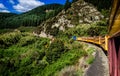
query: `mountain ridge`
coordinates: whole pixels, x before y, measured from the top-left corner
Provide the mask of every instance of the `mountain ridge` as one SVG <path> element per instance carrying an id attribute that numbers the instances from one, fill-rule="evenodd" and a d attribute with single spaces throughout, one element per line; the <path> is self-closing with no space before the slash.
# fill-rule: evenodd
<path id="1" fill-rule="evenodd" d="M 60 10 L 61 12 L 61 10 L 63 7 L 63 5 L 57 4 L 50 4 L 46 5 L 40 6 L 27 12 L 20 14 L 17 15 L 13 17 L 5 18 L 3 19 L 2 17 L 0 23 L 1 24 L 0 28 L 2 29 L 7 28 L 16 28 L 22 26 L 37 26 L 38 25 L 43 21 L 49 18 L 55 16 Z M 49 9 L 53 11 L 46 12 L 47 9 L 49 10 Z M 10 14 L 9 12 L 8 14 Z"/>

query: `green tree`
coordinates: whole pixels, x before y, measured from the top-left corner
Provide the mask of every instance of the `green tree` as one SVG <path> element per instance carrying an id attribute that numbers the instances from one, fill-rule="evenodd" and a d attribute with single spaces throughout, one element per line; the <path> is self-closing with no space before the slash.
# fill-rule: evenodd
<path id="1" fill-rule="evenodd" d="M 48 51 L 46 51 L 46 57 L 48 62 L 51 63 L 55 62 L 59 57 L 60 59 L 61 54 L 65 51 L 65 49 L 63 41 L 57 39 L 53 41 L 50 45 L 48 49 Z"/>
<path id="2" fill-rule="evenodd" d="M 70 0 L 66 0 L 66 2 L 64 6 L 64 8 L 66 11 L 69 7 L 70 9 L 71 3 L 68 1 Z"/>
<path id="3" fill-rule="evenodd" d="M 72 0 L 73 3 L 77 1 L 78 0 Z"/>

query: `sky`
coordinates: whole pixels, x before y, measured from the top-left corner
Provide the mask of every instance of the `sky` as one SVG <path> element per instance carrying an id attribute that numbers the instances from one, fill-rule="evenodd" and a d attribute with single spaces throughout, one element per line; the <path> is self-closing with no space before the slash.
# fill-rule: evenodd
<path id="1" fill-rule="evenodd" d="M 0 12 L 14 13 L 18 13 L 17 14 L 29 11 L 30 10 L 39 6 L 42 6 L 43 5 L 55 3 L 64 4 L 66 0 L 0 0 Z"/>

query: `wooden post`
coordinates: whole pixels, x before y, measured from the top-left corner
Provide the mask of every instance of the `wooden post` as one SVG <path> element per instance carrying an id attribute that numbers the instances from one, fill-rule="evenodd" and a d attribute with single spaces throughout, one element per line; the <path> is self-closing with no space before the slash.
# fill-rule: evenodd
<path id="1" fill-rule="evenodd" d="M 101 36 L 99 36 L 99 44 L 101 44 Z"/>
<path id="2" fill-rule="evenodd" d="M 108 40 L 109 36 L 106 35 L 105 38 L 105 50 L 109 51 L 108 50 Z"/>

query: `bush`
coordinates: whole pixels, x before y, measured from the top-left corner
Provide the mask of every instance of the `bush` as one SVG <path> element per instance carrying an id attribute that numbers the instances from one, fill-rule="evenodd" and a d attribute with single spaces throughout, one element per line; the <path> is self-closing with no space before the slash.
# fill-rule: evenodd
<path id="1" fill-rule="evenodd" d="M 105 9 L 102 9 L 101 12 L 105 17 L 106 18 L 110 16 L 110 11 Z"/>
<path id="2" fill-rule="evenodd" d="M 107 21 L 99 21 L 101 22 L 97 22 L 96 25 L 99 26 L 107 26 Z"/>
<path id="3" fill-rule="evenodd" d="M 36 41 L 35 46 L 36 47 L 34 48 L 43 49 L 49 46 L 49 39 L 45 38 L 40 38 Z"/>
<path id="4" fill-rule="evenodd" d="M 52 42 L 48 48 L 48 50 L 46 52 L 46 56 L 47 60 L 49 63 L 53 63 L 55 61 L 59 58 L 60 58 L 61 54 L 65 51 L 64 43 L 60 40 L 56 39 L 56 40 Z"/>
<path id="5" fill-rule="evenodd" d="M 26 37 L 22 37 L 19 42 L 18 45 L 21 46 L 26 46 L 31 44 L 35 42 L 36 38 L 33 36 L 24 36 Z"/>
<path id="6" fill-rule="evenodd" d="M 69 37 L 76 36 L 87 36 L 88 34 L 86 32 L 89 27 L 92 27 L 88 25 L 78 25 L 78 26 L 71 28 L 65 31 L 65 35 Z"/>
<path id="7" fill-rule="evenodd" d="M 8 32 L 12 32 L 14 30 L 12 29 L 0 29 L 0 34 L 3 34 Z"/>
<path id="8" fill-rule="evenodd" d="M 20 30 L 22 32 L 34 32 L 32 31 L 36 28 L 34 27 L 26 27 L 22 26 L 17 29 Z"/>
<path id="9" fill-rule="evenodd" d="M 7 33 L 0 36 L 0 48 L 3 48 L 8 47 L 12 45 L 17 43 L 21 37 L 21 33 L 19 32 L 13 32 L 11 33 Z"/>
<path id="10" fill-rule="evenodd" d="M 107 32 L 107 28 L 106 27 L 98 26 L 94 26 L 92 27 L 91 27 L 87 30 L 87 34 L 91 36 L 96 36 L 105 35 Z"/>

